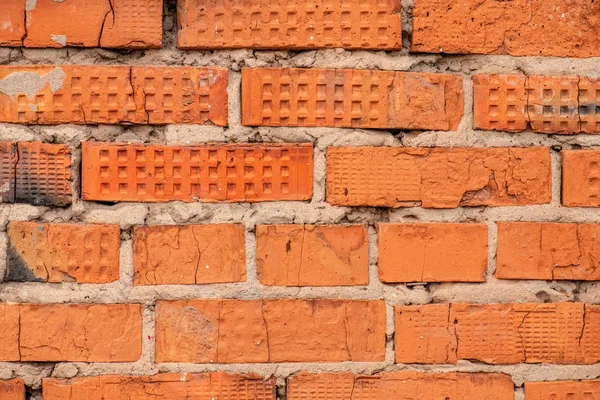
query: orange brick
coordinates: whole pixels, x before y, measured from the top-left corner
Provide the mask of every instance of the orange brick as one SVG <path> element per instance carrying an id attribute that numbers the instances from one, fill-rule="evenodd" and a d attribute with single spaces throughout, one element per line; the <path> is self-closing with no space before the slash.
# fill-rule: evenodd
<path id="1" fill-rule="evenodd" d="M 600 151 L 596 150 L 577 150 L 575 151 L 562 151 L 562 205 L 569 207 L 600 207 Z"/>
<path id="2" fill-rule="evenodd" d="M 0 122 L 28 124 L 118 124 L 123 123 L 146 124 L 167 124 L 174 123 L 227 125 L 227 94 L 228 74 L 226 70 L 214 68 L 170 67 L 148 67 L 71 65 L 67 66 L 0 66 Z"/>
<path id="3" fill-rule="evenodd" d="M 489 364 L 547 363 L 558 364 L 593 364 L 600 361 L 600 339 L 597 334 L 600 324 L 600 307 L 578 303 L 542 304 L 497 304 L 481 305 L 459 304 L 439 304 L 420 306 L 396 307 L 396 333 L 395 337 L 396 359 L 397 363 L 455 363 L 459 360 L 479 361 Z"/>
<path id="4" fill-rule="evenodd" d="M 235 225 L 215 224 L 211 225 L 166 226 L 147 226 L 135 228 L 133 238 L 134 256 L 134 285 L 179 284 L 191 284 L 237 282 L 246 281 L 245 229 L 243 225 Z"/>
<path id="5" fill-rule="evenodd" d="M 456 75 L 411 73 L 387 71 L 318 69 L 281 69 L 257 68 L 242 70 L 242 120 L 244 125 L 285 126 L 297 126 L 350 127 L 356 128 L 456 130 L 461 120 L 463 112 L 463 98 L 462 79 Z"/>
<path id="6" fill-rule="evenodd" d="M 271 225 L 256 227 L 257 254 L 257 271 L 260 281 L 263 285 L 286 286 L 340 286 L 363 285 L 368 284 L 368 240 L 367 231 L 364 226 L 326 226 L 304 225 Z"/>
<path id="7" fill-rule="evenodd" d="M 0 46 L 11 46 L 9 47 L 19 46 L 22 44 L 22 40 L 25 35 L 25 23 L 24 12 L 26 0 L 11 0 L 2 2 L 2 12 L 0 15 Z"/>
<path id="8" fill-rule="evenodd" d="M 313 149 L 311 144 L 268 144 L 254 145 L 235 144 L 227 145 L 177 146 L 99 143 L 83 143 L 82 178 L 82 198 L 86 200 L 113 201 L 162 202 L 175 200 L 209 202 L 225 201 L 232 202 L 248 202 L 290 200 L 307 200 L 312 197 L 313 179 Z"/>
<path id="9" fill-rule="evenodd" d="M 141 306 L 136 304 L 104 304 L 86 305 L 26 304 L 20 306 L 20 359 L 24 362 L 58 362 L 62 361 L 85 362 L 135 362 L 141 357 L 142 324 Z"/>
<path id="10" fill-rule="evenodd" d="M 498 222 L 498 241 L 496 277 L 500 279 L 532 279 L 555 280 L 600 280 L 600 250 L 596 247 L 597 239 L 600 235 L 600 224 L 552 223 L 522 222 Z"/>
<path id="11" fill-rule="evenodd" d="M 241 3 L 237 0 L 184 0 L 178 2 L 178 47 L 186 49 L 244 48 L 267 49 L 291 49 L 298 50 L 307 49 L 332 48 L 386 50 L 401 49 L 402 35 L 400 9 L 400 0 L 351 0 L 342 2 L 298 1 L 279 3 L 268 0 L 251 0 L 246 3 Z"/>
<path id="12" fill-rule="evenodd" d="M 385 354 L 385 303 L 381 301 L 309 300 L 286 299 L 282 300 L 212 300 L 158 301 L 157 306 L 156 329 L 156 362 L 216 363 L 312 362 L 372 361 L 383 361 Z"/>
<path id="13" fill-rule="evenodd" d="M 526 130 L 530 125 L 527 98 L 526 85 L 527 77 L 523 75 L 474 75 L 473 79 L 474 91 L 474 128 L 478 129 L 516 132 Z"/>
<path id="14" fill-rule="evenodd" d="M 42 224 L 34 222 L 18 222 L 14 221 L 9 224 L 8 232 L 9 244 L 7 255 L 7 262 L 6 281 L 63 282 L 74 281 L 80 283 L 107 283 L 119 279 L 120 229 L 118 225 Z"/>
<path id="15" fill-rule="evenodd" d="M 379 277 L 382 282 L 392 283 L 401 282 L 481 282 L 485 281 L 487 266 L 487 226 L 483 224 L 426 224 L 419 223 L 415 224 L 378 224 L 379 263 Z"/>
<path id="16" fill-rule="evenodd" d="M 302 373 L 288 377 L 287 400 L 348 400 L 371 399 L 404 399 L 436 400 L 440 399 L 453 400 L 478 399 L 495 400 L 514 400 L 514 385 L 510 376 L 501 374 L 473 373 L 425 373 L 413 371 L 385 372 L 379 375 L 354 375 L 350 373 L 328 373 L 314 374 Z"/>
<path id="17" fill-rule="evenodd" d="M 3 400 L 25 400 L 26 396 L 25 390 L 24 383 L 21 379 L 13 379 L 11 380 L 0 380 L 0 398 Z"/>
<path id="18" fill-rule="evenodd" d="M 20 357 L 19 350 L 19 305 L 0 303 L 0 361 L 19 361 Z"/>
<path id="19" fill-rule="evenodd" d="M 17 152 L 17 146 L 15 143 L 5 142 L 0 142 L 0 203 L 13 203 L 15 200 L 16 169 L 16 166 L 18 157 Z"/>
<path id="20" fill-rule="evenodd" d="M 525 400 L 540 400 L 553 399 L 557 400 L 584 399 L 595 399 L 600 391 L 600 380 L 589 380 L 587 381 L 567 381 L 545 382 L 527 382 L 524 384 L 525 390 Z"/>
<path id="21" fill-rule="evenodd" d="M 255 375 L 237 375 L 218 372 L 195 374 L 187 373 L 162 374 L 153 376 L 129 376 L 119 375 L 75 378 L 70 380 L 48 379 L 43 379 L 43 392 L 44 400 L 77 400 L 104 399 L 117 400 L 144 399 L 150 396 L 156 400 L 184 400 L 192 398 L 205 399 L 268 400 L 275 400 L 275 378 L 265 378 Z"/>
<path id="22" fill-rule="evenodd" d="M 597 8 L 586 0 L 577 0 L 567 3 L 557 0 L 517 2 L 513 1 L 499 2 L 492 0 L 415 0 L 413 12 L 412 52 L 419 52 L 462 54 L 506 54 L 517 56 L 595 57 L 600 55 L 600 45 L 597 38 L 598 21 L 589 19 L 590 14 L 597 12 Z"/>
<path id="23" fill-rule="evenodd" d="M 551 177 L 549 148 L 407 148 L 385 147 L 329 147 L 327 151 L 327 201 L 333 205 L 355 206 L 401 207 L 419 205 L 426 208 L 453 208 L 461 206 L 511 206 L 549 203 L 551 199 Z"/>

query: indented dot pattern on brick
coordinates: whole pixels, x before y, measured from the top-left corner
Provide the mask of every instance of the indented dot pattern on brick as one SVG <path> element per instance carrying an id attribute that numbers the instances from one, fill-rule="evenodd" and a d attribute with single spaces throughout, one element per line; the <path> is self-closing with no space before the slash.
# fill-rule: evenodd
<path id="1" fill-rule="evenodd" d="M 569 207 L 600 207 L 600 151 L 596 150 L 566 150 L 562 152 L 562 205 Z"/>
<path id="2" fill-rule="evenodd" d="M 567 381 L 545 382 L 525 382 L 524 386 L 525 396 L 525 400 L 564 399 L 593 399 L 600 391 L 600 380 L 591 380 L 589 381 Z"/>

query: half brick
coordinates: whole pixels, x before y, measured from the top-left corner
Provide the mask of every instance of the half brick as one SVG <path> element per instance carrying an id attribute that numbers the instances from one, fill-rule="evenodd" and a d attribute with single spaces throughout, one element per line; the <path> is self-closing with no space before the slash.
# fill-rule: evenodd
<path id="1" fill-rule="evenodd" d="M 600 207 L 600 151 L 596 150 L 568 150 L 562 152 L 562 205 L 569 207 Z"/>
<path id="2" fill-rule="evenodd" d="M 456 130 L 461 120 L 463 112 L 463 98 L 462 79 L 456 75 L 412 73 L 388 71 L 319 69 L 281 69 L 258 68 L 242 70 L 242 121 L 244 125 L 257 126 L 300 126 L 393 129 Z"/>
<path id="3" fill-rule="evenodd" d="M 317 362 L 362 361 L 366 362 L 383 361 L 385 354 L 385 303 L 380 301 L 327 300 L 209 300 L 159 301 L 157 305 L 156 328 L 156 362 L 213 363 Z"/>
<path id="4" fill-rule="evenodd" d="M 312 197 L 313 183 L 313 149 L 311 144 L 207 145 L 182 147 L 178 146 L 96 143 L 82 143 L 82 196 L 83 200 L 154 202 L 162 202 L 175 200 L 209 202 L 249 202 L 291 200 L 307 200 Z"/>
<path id="5" fill-rule="evenodd" d="M 19 320 L 19 305 L 13 304 L 0 303 L 0 330 L 0 361 L 20 361 L 19 344 L 20 323 Z"/>
<path id="6" fill-rule="evenodd" d="M 329 147 L 326 152 L 327 200 L 330 204 L 345 206 L 400 207 L 419 205 L 425 208 L 453 208 L 461 206 L 515 206 L 550 203 L 551 197 L 551 180 L 550 153 L 548 148 L 406 148 L 384 147 Z"/>
<path id="7" fill-rule="evenodd" d="M 134 257 L 134 285 L 179 284 L 193 284 L 239 282 L 246 280 L 245 229 L 243 225 L 213 224 L 215 225 L 159 226 L 135 227 L 133 238 Z"/>
<path id="8" fill-rule="evenodd" d="M 594 399 L 600 392 L 600 380 L 566 381 L 542 382 L 527 382 L 524 384 L 525 390 L 525 400 L 568 399 Z"/>
<path id="9" fill-rule="evenodd" d="M 0 203 L 15 203 L 16 167 L 18 158 L 17 145 L 16 143 L 4 142 L 0 142 Z"/>
<path id="10" fill-rule="evenodd" d="M 256 227 L 257 255 L 257 271 L 260 282 L 264 285 L 283 286 L 341 286 L 364 285 L 368 284 L 368 240 L 367 231 L 364 226 L 333 226 L 297 225 L 270 225 Z"/>
<path id="11" fill-rule="evenodd" d="M 23 380 L 19 379 L 12 379 L 10 380 L 0 380 L 0 399 L 5 400 L 25 400 L 26 396 L 25 388 Z"/>
<path id="12" fill-rule="evenodd" d="M 387 50 L 402 49 L 402 35 L 400 9 L 400 0 L 349 0 L 341 2 L 306 2 L 298 1 L 279 3 L 268 0 L 252 0 L 246 3 L 241 3 L 237 0 L 183 0 L 178 2 L 178 48 L 189 49 L 250 48 L 259 49 L 290 49 L 294 50 L 328 48 Z"/>
<path id="13" fill-rule="evenodd" d="M 21 46 L 23 42 L 23 38 L 26 34 L 24 12 L 26 4 L 26 0 L 13 0 L 3 2 L 2 7 L 2 12 L 0 15 L 0 46 L 7 46 L 14 47 Z"/>

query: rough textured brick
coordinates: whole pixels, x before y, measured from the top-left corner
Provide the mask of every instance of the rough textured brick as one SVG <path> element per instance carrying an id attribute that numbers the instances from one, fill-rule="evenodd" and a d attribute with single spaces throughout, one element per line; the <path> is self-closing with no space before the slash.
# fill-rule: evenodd
<path id="1" fill-rule="evenodd" d="M 456 130 L 461 120 L 463 111 L 463 98 L 462 79 L 456 75 L 412 73 L 385 71 L 326 69 L 283 69 L 257 68 L 242 70 L 242 121 L 244 125 L 350 127 L 358 128 Z"/>
<path id="2" fill-rule="evenodd" d="M 378 224 L 379 268 L 379 277 L 382 282 L 481 282 L 485 281 L 487 266 L 487 224 L 426 224 L 419 223 L 415 224 Z"/>
<path id="3" fill-rule="evenodd" d="M 20 306 L 20 359 L 24 362 L 57 362 L 61 361 L 100 362 L 135 362 L 141 357 L 142 324 L 141 306 L 136 304 L 106 304 L 84 305 L 26 304 Z"/>
<path id="4" fill-rule="evenodd" d="M 597 241 L 600 236 L 600 224 L 552 223 L 522 222 L 498 222 L 498 244 L 496 268 L 496 277 L 502 279 L 532 279 L 555 280 L 600 280 L 600 250 L 597 246 Z"/>
<path id="5" fill-rule="evenodd" d="M 400 0 L 355 0 L 331 2 L 320 0 L 299 1 L 279 3 L 268 0 L 251 0 L 242 4 L 237 0 L 184 0 L 178 2 L 178 47 L 186 49 L 244 48 L 269 49 L 306 49 L 329 48 L 366 49 L 402 49 L 402 35 L 400 9 Z"/>
<path id="6" fill-rule="evenodd" d="M 15 199 L 16 169 L 17 160 L 18 156 L 16 143 L 4 142 L 0 142 L 0 203 L 13 203 Z"/>
<path id="7" fill-rule="evenodd" d="M 549 399 L 558 400 L 588 400 L 592 400 L 596 398 L 600 392 L 600 380 L 590 380 L 588 381 L 567 381 L 545 382 L 525 382 L 525 400 L 545 400 Z"/>
<path id="8" fill-rule="evenodd" d="M 215 399 L 222 400 L 275 400 L 275 378 L 265 378 L 254 375 L 236 375 L 218 372 L 198 374 L 187 373 L 163 374 L 152 376 L 127 376 L 119 375 L 75 378 L 71 380 L 49 379 L 43 379 L 43 390 L 44 400 L 94 400 L 98 399 L 123 400 L 151 398 L 157 400 Z"/>
<path id="9" fill-rule="evenodd" d="M 167 124 L 174 123 L 227 125 L 227 94 L 228 70 L 215 68 L 100 66 L 85 65 L 49 66 L 12 66 L 0 66 L 0 122 L 28 124 L 116 124 L 123 123 L 146 124 Z"/>
<path id="10" fill-rule="evenodd" d="M 13 379 L 11 380 L 0 380 L 0 398 L 3 400 L 25 400 L 26 396 L 25 390 L 24 383 L 21 379 Z"/>
<path id="11" fill-rule="evenodd" d="M 157 306 L 156 329 L 156 362 L 217 363 L 305 362 L 372 361 L 383 361 L 385 353 L 385 305 L 382 301 L 308 300 L 287 299 L 283 300 L 212 300 L 158 301 Z"/>
<path id="12" fill-rule="evenodd" d="M 326 226 L 304 225 L 270 225 L 256 227 L 257 255 L 257 271 L 260 282 L 264 285 L 287 286 L 331 286 L 364 285 L 368 284 L 368 242 L 367 231 L 364 226 Z"/>
<path id="13" fill-rule="evenodd" d="M 497 304 L 481 305 L 459 304 L 439 304 L 420 306 L 395 307 L 396 322 L 395 335 L 396 363 L 455 363 L 459 360 L 470 360 L 493 364 L 543 363 L 562 364 L 593 364 L 600 361 L 600 339 L 597 334 L 600 324 L 600 307 L 578 303 L 542 304 Z"/>
<path id="14" fill-rule="evenodd" d="M 551 179 L 549 148 L 407 148 L 385 147 L 331 147 L 326 150 L 327 201 L 334 205 L 357 206 L 401 207 L 419 205 L 426 208 L 453 208 L 461 206 L 511 206 L 549 203 L 551 199 Z"/>
<path id="15" fill-rule="evenodd" d="M 160 226 L 148 226 L 135 228 L 133 238 L 134 256 L 134 285 L 173 284 L 191 284 L 237 282 L 246 281 L 245 229 L 243 225 L 235 225 L 215 224 L 213 225 Z"/>
<path id="16" fill-rule="evenodd" d="M 13 304 L 0 303 L 0 330 L 0 361 L 19 361 L 20 357 L 19 348 L 19 305 Z"/>
<path id="17" fill-rule="evenodd" d="M 600 25 L 595 17 L 598 13 L 598 5 L 587 0 L 573 0 L 568 3 L 558 0 L 536 1 L 455 0 L 414 0 L 413 15 L 412 52 L 423 52 L 463 54 L 505 54 L 520 56 L 594 57 L 600 55 L 600 45 L 597 39 L 597 30 Z"/>
<path id="18" fill-rule="evenodd" d="M 399 371 L 397 372 L 388 372 L 372 376 L 359 375 L 355 376 L 351 373 L 327 373 L 315 374 L 301 373 L 288 378 L 287 400 L 379 400 L 383 399 L 454 400 L 479 399 L 492 400 L 514 400 L 514 386 L 510 376 L 501 374 L 472 373 L 425 373 L 413 371 Z"/>
<path id="19" fill-rule="evenodd" d="M 60 282 L 97 283 L 106 283 L 116 281 L 119 277 L 120 229 L 118 225 L 41 224 L 34 222 L 18 222 L 14 221 L 9 224 L 8 232 L 9 244 L 7 255 L 6 281 Z"/>
<path id="20" fill-rule="evenodd" d="M 600 207 L 600 151 L 596 150 L 578 150 L 576 151 L 562 151 L 562 205 L 569 207 Z"/>
<path id="21" fill-rule="evenodd" d="M 0 46 L 19 46 L 40 48 L 72 46 L 77 47 L 136 48 L 160 48 L 162 44 L 162 0 L 121 0 L 117 1 L 105 0 L 9 0 L 2 5 L 8 9 L 0 19 Z"/>
<path id="22" fill-rule="evenodd" d="M 306 200 L 312 198 L 313 180 L 313 149 L 311 144 L 209 145 L 181 147 L 177 146 L 99 143 L 82 143 L 82 198 L 86 200 L 113 201 L 160 202 L 175 200 L 209 202 L 225 201 L 232 202 L 250 202 L 284 200 Z"/>

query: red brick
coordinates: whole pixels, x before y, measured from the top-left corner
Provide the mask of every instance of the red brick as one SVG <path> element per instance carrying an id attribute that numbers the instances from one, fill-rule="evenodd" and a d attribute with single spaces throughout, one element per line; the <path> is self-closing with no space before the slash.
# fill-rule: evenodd
<path id="1" fill-rule="evenodd" d="M 0 398 L 3 400 L 25 400 L 26 396 L 25 390 L 24 383 L 21 379 L 13 379 L 11 380 L 0 380 Z"/>
<path id="2" fill-rule="evenodd" d="M 434 400 L 442 399 L 449 400 L 482 399 L 491 400 L 514 400 L 514 386 L 510 376 L 501 374 L 471 373 L 425 373 L 413 371 L 385 372 L 379 375 L 354 375 L 350 373 L 327 373 L 315 374 L 301 373 L 288 378 L 287 400 L 353 400 L 407 399 Z"/>
<path id="3" fill-rule="evenodd" d="M 19 306 L 15 304 L 0 303 L 0 330 L 0 361 L 19 361 L 20 357 L 19 350 Z"/>
<path id="4" fill-rule="evenodd" d="M 80 283 L 107 283 L 119 280 L 120 229 L 118 225 L 43 224 L 35 222 L 18 222 L 14 221 L 9 224 L 8 233 L 9 243 L 7 261 L 6 281 L 65 282 L 74 281 Z"/>
<path id="5" fill-rule="evenodd" d="M 156 400 L 186 400 L 192 398 L 207 399 L 266 400 L 275 400 L 275 378 L 265 378 L 255 375 L 236 375 L 219 372 L 196 374 L 186 373 L 163 374 L 152 376 L 129 376 L 119 375 L 75 378 L 70 380 L 54 379 L 43 379 L 43 392 L 44 400 L 90 400 L 103 399 L 118 400 L 143 399 L 151 397 Z"/>
<path id="6" fill-rule="evenodd" d="M 547 363 L 556 364 L 593 364 L 600 361 L 600 339 L 597 334 L 600 324 L 600 307 L 578 303 L 542 304 L 495 304 L 481 305 L 459 304 L 439 304 L 420 306 L 396 307 L 396 332 L 395 337 L 396 363 L 447 363 L 454 364 L 459 360 L 479 361 L 489 364 Z"/>
<path id="7" fill-rule="evenodd" d="M 518 2 L 514 1 L 502 2 L 491 0 L 415 0 L 413 14 L 412 52 L 423 52 L 459 54 L 506 54 L 517 56 L 595 57 L 600 55 L 600 45 L 597 39 L 598 22 L 589 15 L 596 15 L 598 7 L 586 0 L 575 0 L 568 3 L 558 0 Z"/>
<path id="8" fill-rule="evenodd" d="M 368 284 L 368 240 L 367 231 L 364 226 L 338 226 L 292 225 L 270 225 L 256 227 L 257 254 L 257 271 L 260 282 L 264 285 L 283 286 L 341 286 L 364 285 Z"/>
<path id="9" fill-rule="evenodd" d="M 385 354 L 385 303 L 381 301 L 310 300 L 286 299 L 282 300 L 212 300 L 158 301 L 157 306 L 156 329 L 156 362 L 213 363 L 317 362 L 362 361 L 366 362 L 383 361 Z"/>
<path id="10" fill-rule="evenodd" d="M 210 283 L 241 282 L 246 280 L 245 229 L 243 225 L 235 225 L 215 224 L 211 225 L 166 226 L 147 226 L 135 228 L 133 237 L 134 279 L 134 285 L 179 284 L 197 284 Z"/>
<path id="11" fill-rule="evenodd" d="M 99 143 L 82 143 L 82 196 L 83 200 L 154 202 L 162 202 L 175 200 L 209 202 L 250 202 L 288 200 L 307 200 L 312 197 L 313 179 L 313 149 L 311 144 L 235 144 L 225 145 L 177 146 Z"/>
<path id="12" fill-rule="evenodd" d="M 568 151 L 562 151 L 562 202 L 563 206 L 572 207 L 600 207 L 600 151 L 596 150 L 586 150 Z"/>
<path id="13" fill-rule="evenodd" d="M 525 390 L 525 400 L 544 400 L 549 399 L 560 400 L 595 399 L 600 391 L 600 380 L 590 380 L 586 381 L 567 381 L 545 382 L 527 382 L 524 384 Z"/>
<path id="14" fill-rule="evenodd" d="M 327 151 L 327 201 L 331 204 L 345 206 L 360 206 L 399 207 L 419 205 L 426 208 L 453 208 L 461 206 L 514 206 L 550 203 L 551 197 L 551 179 L 550 156 L 548 148 L 408 148 L 386 147 L 329 147 Z"/>
<path id="15" fill-rule="evenodd" d="M 20 46 L 22 43 L 22 39 L 25 35 L 25 25 L 24 12 L 26 0 L 12 0 L 3 2 L 2 7 L 2 14 L 0 14 L 0 46 Z"/>
<path id="16" fill-rule="evenodd" d="M 597 247 L 597 239 L 600 235 L 600 224 L 552 223 L 524 222 L 498 222 L 498 243 L 496 273 L 496 277 L 500 279 L 532 279 L 555 280 L 600 280 L 600 251 Z"/>
<path id="17" fill-rule="evenodd" d="M 123 123 L 146 124 L 169 124 L 174 123 L 227 125 L 227 95 L 228 71 L 216 68 L 102 66 L 83 65 L 51 66 L 13 66 L 0 66 L 0 122 L 27 124 L 118 124 Z"/>
<path id="18" fill-rule="evenodd" d="M 487 266 L 487 225 L 483 224 L 378 224 L 379 263 L 379 277 L 382 282 L 390 283 L 403 282 L 481 282 L 485 281 Z"/>
<path id="19" fill-rule="evenodd" d="M 400 0 L 351 0 L 342 2 L 298 1 L 279 3 L 268 0 L 252 0 L 246 3 L 241 3 L 237 0 L 183 0 L 178 2 L 178 47 L 186 49 L 252 48 L 257 49 L 292 49 L 296 50 L 326 48 L 334 48 L 385 50 L 402 49 L 402 35 L 400 9 Z"/>
<path id="20" fill-rule="evenodd" d="M 16 143 L 4 142 L 0 142 L 0 203 L 13 203 L 15 200 L 16 166 L 18 157 Z"/>
<path id="21" fill-rule="evenodd" d="M 347 127 L 355 128 L 456 130 L 461 120 L 463 112 L 463 98 L 462 79 L 456 75 L 411 73 L 388 71 L 317 69 L 281 69 L 258 68 L 242 70 L 242 121 L 244 125 L 282 126 Z"/>

